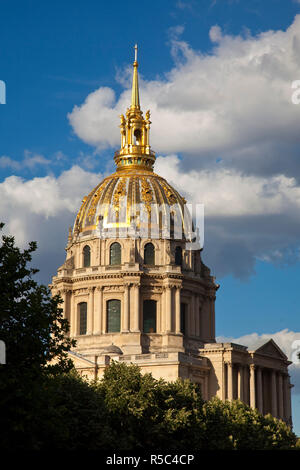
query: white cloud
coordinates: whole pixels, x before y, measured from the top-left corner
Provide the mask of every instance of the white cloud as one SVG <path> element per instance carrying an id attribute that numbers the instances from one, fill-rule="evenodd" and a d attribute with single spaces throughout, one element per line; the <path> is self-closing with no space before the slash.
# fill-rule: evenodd
<path id="1" fill-rule="evenodd" d="M 0 156 L 0 168 L 10 168 L 15 171 L 19 171 L 19 170 L 27 168 L 31 170 L 38 165 L 47 166 L 51 164 L 51 160 L 45 158 L 43 155 L 35 154 L 25 149 L 24 154 L 24 158 L 21 160 L 15 160 L 8 156 Z"/>
<path id="2" fill-rule="evenodd" d="M 205 204 L 205 211 L 208 216 L 240 216 L 296 213 L 300 211 L 300 188 L 294 178 L 280 175 L 267 178 L 256 176 L 244 175 L 239 171 L 233 169 L 223 168 L 217 165 L 212 169 L 184 171 L 180 166 L 180 159 L 175 155 L 157 158 L 155 170 L 175 185 L 179 191 L 186 194 L 191 202 Z"/>
<path id="3" fill-rule="evenodd" d="M 215 46 L 211 54 L 202 54 L 174 36 L 171 42 L 171 50 L 177 65 L 162 78 L 150 81 L 141 80 L 141 96 L 143 110 L 152 109 L 152 145 L 154 149 L 163 153 L 182 153 L 185 157 L 193 158 L 193 167 L 214 162 L 216 157 L 222 157 L 224 164 L 243 169 L 253 173 L 293 172 L 298 160 L 296 149 L 290 149 L 291 144 L 299 144 L 299 125 L 300 107 L 292 104 L 291 82 L 300 78 L 300 14 L 286 31 L 268 31 L 254 37 L 249 34 L 245 37 L 224 35 L 218 25 L 213 26 L 210 31 L 210 37 Z M 69 115 L 70 122 L 76 134 L 86 142 L 100 148 L 119 145 L 118 116 L 130 104 L 130 90 L 125 90 L 117 100 L 112 89 L 102 87 L 88 96 L 82 106 L 76 106 Z"/>
<path id="4" fill-rule="evenodd" d="M 102 175 L 85 171 L 76 165 L 61 173 L 60 177 L 48 176 L 26 180 L 17 176 L 10 176 L 0 183 L 0 205 L 1 221 L 5 223 L 4 232 L 15 236 L 17 245 L 25 247 L 29 241 L 34 240 L 38 241 L 38 248 L 36 265 L 41 267 L 41 278 L 43 282 L 50 282 L 50 276 L 55 274 L 58 266 L 62 264 L 65 255 L 63 251 L 67 238 L 68 226 L 73 225 L 76 213 L 80 206 L 82 198 L 101 181 Z"/>
<path id="5" fill-rule="evenodd" d="M 214 168 L 187 171 L 182 168 L 182 163 L 176 155 L 165 157 L 158 157 L 156 164 L 156 172 L 163 176 L 182 194 L 193 204 L 204 204 L 205 222 L 205 235 L 203 256 L 204 260 L 212 270 L 213 274 L 220 278 L 228 273 L 240 278 L 246 278 L 254 272 L 255 263 L 258 258 L 271 262 L 281 263 L 299 260 L 300 221 L 298 215 L 300 211 L 300 187 L 294 179 L 279 175 L 267 178 L 262 176 L 246 175 L 237 170 L 225 168 L 216 164 Z"/>

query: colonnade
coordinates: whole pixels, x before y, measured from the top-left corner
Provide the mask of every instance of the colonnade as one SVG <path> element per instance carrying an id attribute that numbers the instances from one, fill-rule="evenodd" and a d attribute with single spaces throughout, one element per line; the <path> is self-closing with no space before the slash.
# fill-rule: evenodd
<path id="1" fill-rule="evenodd" d="M 263 414 L 271 413 L 275 417 L 282 419 L 289 423 L 291 415 L 290 384 L 289 375 L 279 370 L 263 367 L 258 364 L 254 364 L 246 365 L 237 363 L 227 362 L 224 365 L 226 387 L 224 393 L 227 400 L 239 399 L 249 404 L 252 408 L 256 408 Z"/>

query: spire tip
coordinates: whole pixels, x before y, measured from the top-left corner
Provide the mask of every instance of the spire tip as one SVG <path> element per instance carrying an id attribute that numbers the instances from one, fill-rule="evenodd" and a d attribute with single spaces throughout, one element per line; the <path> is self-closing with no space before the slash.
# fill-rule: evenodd
<path id="1" fill-rule="evenodd" d="M 134 47 L 135 51 L 135 62 L 137 62 L 137 55 L 138 47 L 136 43 Z"/>

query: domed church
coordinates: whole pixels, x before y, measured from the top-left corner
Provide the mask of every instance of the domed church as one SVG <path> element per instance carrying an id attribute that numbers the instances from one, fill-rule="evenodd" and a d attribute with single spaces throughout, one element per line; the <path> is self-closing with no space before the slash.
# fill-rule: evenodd
<path id="1" fill-rule="evenodd" d="M 291 388 L 288 371 L 289 360 L 273 340 L 258 344 L 251 351 L 245 346 L 232 343 L 217 343 L 215 337 L 215 301 L 218 285 L 201 258 L 201 247 L 195 238 L 193 224 L 184 199 L 166 180 L 154 172 L 155 154 L 150 145 L 150 110 L 143 115 L 140 105 L 136 47 L 133 71 L 131 105 L 120 119 L 121 146 L 114 156 L 116 171 L 102 181 L 83 199 L 73 227 L 69 231 L 65 261 L 52 280 L 51 288 L 53 295 L 59 293 L 63 300 L 63 311 L 70 324 L 70 336 L 77 341 L 76 348 L 69 353 L 77 370 L 89 378 L 100 376 L 111 360 L 138 364 L 143 372 L 151 372 L 154 377 L 172 381 L 178 378 L 187 379 L 199 384 L 203 398 L 208 399 L 216 395 L 223 400 L 240 399 L 265 414 L 269 412 L 291 424 Z"/>

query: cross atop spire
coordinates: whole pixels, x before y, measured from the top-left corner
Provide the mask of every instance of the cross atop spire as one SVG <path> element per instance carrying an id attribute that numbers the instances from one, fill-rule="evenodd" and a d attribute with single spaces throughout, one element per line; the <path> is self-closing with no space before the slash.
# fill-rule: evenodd
<path id="1" fill-rule="evenodd" d="M 137 55 L 138 47 L 136 43 L 134 47 L 135 51 L 135 62 L 137 62 Z"/>

